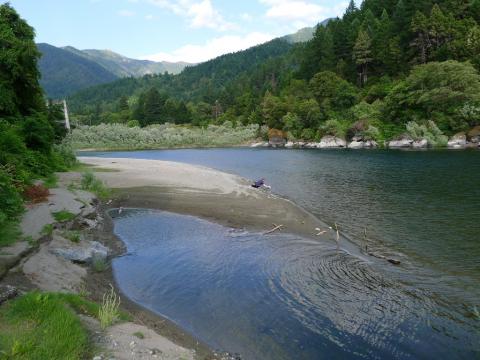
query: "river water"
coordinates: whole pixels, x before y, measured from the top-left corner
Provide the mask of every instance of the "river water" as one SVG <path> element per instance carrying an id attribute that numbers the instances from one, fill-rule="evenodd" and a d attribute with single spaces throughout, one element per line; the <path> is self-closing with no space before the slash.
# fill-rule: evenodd
<path id="1" fill-rule="evenodd" d="M 236 231 L 190 217 L 154 211 L 129 211 L 115 221 L 115 231 L 126 243 L 130 255 L 114 261 L 115 275 L 123 291 L 134 300 L 168 317 L 212 346 L 241 353 L 245 359 L 394 358 L 474 358 L 480 356 L 480 153 L 476 151 L 343 151 L 244 149 L 230 149 L 140 151 L 130 152 L 84 153 L 89 156 L 122 157 L 177 161 L 208 166 L 252 179 L 264 177 L 275 193 L 287 197 L 329 224 L 337 223 L 343 234 L 360 247 L 368 246 L 369 251 L 401 260 L 401 265 L 395 266 L 375 258 L 353 256 L 324 244 L 280 233 L 269 237 Z"/>

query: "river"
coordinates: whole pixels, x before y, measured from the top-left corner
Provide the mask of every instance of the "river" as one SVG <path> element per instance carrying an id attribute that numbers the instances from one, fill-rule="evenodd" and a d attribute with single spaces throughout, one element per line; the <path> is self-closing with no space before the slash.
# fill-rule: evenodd
<path id="1" fill-rule="evenodd" d="M 472 358 L 480 354 L 480 153 L 476 151 L 356 151 L 282 150 L 235 148 L 93 153 L 82 153 L 88 156 L 121 157 L 166 160 L 204 165 L 253 179 L 264 177 L 274 192 L 292 200 L 329 224 L 337 223 L 342 233 L 360 247 L 368 246 L 369 251 L 401 260 L 401 266 L 355 257 L 324 244 L 286 234 L 273 235 L 267 241 L 258 234 L 238 232 L 191 217 L 153 211 L 130 211 L 115 221 L 115 231 L 126 243 L 131 255 L 116 260 L 114 264 L 115 275 L 123 291 L 134 300 L 172 319 L 213 346 L 239 352 L 247 359 L 392 358 Z M 143 232 L 130 230 L 145 228 Z"/>

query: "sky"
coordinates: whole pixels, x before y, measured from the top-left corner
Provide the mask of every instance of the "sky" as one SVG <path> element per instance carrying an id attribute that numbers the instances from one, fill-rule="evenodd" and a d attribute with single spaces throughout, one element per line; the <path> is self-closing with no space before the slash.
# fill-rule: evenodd
<path id="1" fill-rule="evenodd" d="M 306 26 L 313 26 L 327 18 L 342 15 L 347 5 L 346 0 L 231 0 L 227 1 L 215 0 L 10 0 L 10 3 L 29 24 L 36 29 L 36 43 L 44 42 L 56 46 L 73 46 L 79 49 L 108 49 L 131 58 L 159 61 L 171 61 L 202 62 L 222 54 L 242 50 L 270 40 L 276 37 L 292 33 Z"/>

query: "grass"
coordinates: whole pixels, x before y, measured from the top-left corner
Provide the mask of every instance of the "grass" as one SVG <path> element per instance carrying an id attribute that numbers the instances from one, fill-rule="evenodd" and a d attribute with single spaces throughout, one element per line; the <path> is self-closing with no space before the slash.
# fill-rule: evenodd
<path id="1" fill-rule="evenodd" d="M 53 173 L 49 175 L 43 180 L 43 185 L 47 188 L 52 188 L 56 187 L 58 182 L 58 178 L 56 174 L 54 173 Z"/>
<path id="2" fill-rule="evenodd" d="M 41 231 L 41 234 L 44 235 L 49 236 L 53 234 L 54 227 L 53 224 L 47 224 L 45 225 L 44 225 Z"/>
<path id="3" fill-rule="evenodd" d="M 40 360 L 46 359 L 53 360 L 72 360 L 92 358 L 93 349 L 89 340 L 89 334 L 80 321 L 78 314 L 83 314 L 100 319 L 102 312 L 110 315 L 103 320 L 110 319 L 109 324 L 119 320 L 130 320 L 128 316 L 118 310 L 119 301 L 112 288 L 104 297 L 105 304 L 101 306 L 78 295 L 65 293 L 50 293 L 30 292 L 14 300 L 9 301 L 0 307 L 0 360 L 14 359 L 23 360 L 31 359 Z"/>
<path id="4" fill-rule="evenodd" d="M 108 269 L 109 267 L 109 265 L 107 261 L 101 258 L 94 258 L 91 265 L 94 272 L 102 272 Z"/>
<path id="5" fill-rule="evenodd" d="M 9 302 L 0 309 L 0 359 L 67 359 L 81 359 L 91 357 L 91 351 L 88 334 L 74 311 L 75 305 L 78 309 L 83 301 L 74 295 L 61 295 L 45 293 L 31 292 L 13 301 Z"/>
<path id="6" fill-rule="evenodd" d="M 0 226 L 0 247 L 5 247 L 13 244 L 18 240 L 19 240 L 21 236 L 21 232 L 19 228 L 18 223 L 14 222 L 8 222 L 3 224 L 3 226 Z"/>
<path id="7" fill-rule="evenodd" d="M 137 332 L 133 333 L 133 335 L 140 339 L 144 339 L 145 337 L 143 333 L 141 332 Z"/>
<path id="8" fill-rule="evenodd" d="M 111 190 L 106 187 L 102 181 L 95 177 L 92 171 L 88 171 L 84 173 L 83 172 L 81 182 L 81 187 L 83 190 L 90 191 L 94 193 L 101 199 L 106 200 L 111 194 Z"/>
<path id="9" fill-rule="evenodd" d="M 119 307 L 120 305 L 120 298 L 116 294 L 112 285 L 110 291 L 104 294 L 102 304 L 98 312 L 98 316 L 102 330 L 110 326 L 116 322 L 120 317 Z"/>
<path id="10" fill-rule="evenodd" d="M 81 233 L 78 231 L 71 230 L 67 230 L 62 233 L 63 237 L 75 243 L 79 243 L 81 239 Z"/>
<path id="11" fill-rule="evenodd" d="M 63 222 L 70 221 L 74 219 L 76 215 L 66 210 L 60 210 L 62 211 L 54 212 L 52 213 L 54 218 L 57 222 Z"/>
<path id="12" fill-rule="evenodd" d="M 71 169 L 72 171 L 83 172 L 119 172 L 119 170 L 109 168 L 99 167 L 98 166 L 84 163 L 78 163 Z"/>

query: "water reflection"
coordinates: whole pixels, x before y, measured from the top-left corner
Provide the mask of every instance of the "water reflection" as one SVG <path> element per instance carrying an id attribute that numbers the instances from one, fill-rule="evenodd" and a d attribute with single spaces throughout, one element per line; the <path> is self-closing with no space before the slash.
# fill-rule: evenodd
<path id="1" fill-rule="evenodd" d="M 472 358 L 479 350 L 479 321 L 465 313 L 465 307 L 428 289 L 403 281 L 390 272 L 384 273 L 371 263 L 322 243 L 285 234 L 267 236 L 234 230 L 191 217 L 156 211 L 128 210 L 115 219 L 115 231 L 126 243 L 130 255 L 114 260 L 114 273 L 123 291 L 134 300 L 176 321 L 183 327 L 213 346 L 242 354 L 247 359 L 381 358 Z"/>

